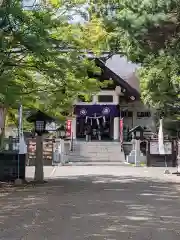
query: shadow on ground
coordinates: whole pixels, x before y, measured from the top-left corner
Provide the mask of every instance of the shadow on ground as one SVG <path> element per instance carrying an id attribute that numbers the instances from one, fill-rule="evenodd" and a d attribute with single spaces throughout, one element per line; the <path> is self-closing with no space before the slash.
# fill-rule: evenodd
<path id="1" fill-rule="evenodd" d="M 147 179 L 128 176 L 124 177 L 106 176 L 88 176 L 84 177 L 80 177 L 74 177 L 66 179 L 58 179 L 38 187 L 29 187 L 12 192 L 8 194 L 3 193 L 0 197 L 0 204 L 1 208 L 0 217 L 0 224 L 1 230 L 0 235 L 0 239 L 17 240 L 21 239 L 30 240 L 34 239 L 63 240 L 73 240 L 80 239 L 101 240 L 105 239 L 112 240 L 125 240 L 129 239 L 138 240 L 158 240 L 162 237 L 165 240 L 180 240 L 180 203 L 178 185 L 172 183 L 154 181 Z"/>

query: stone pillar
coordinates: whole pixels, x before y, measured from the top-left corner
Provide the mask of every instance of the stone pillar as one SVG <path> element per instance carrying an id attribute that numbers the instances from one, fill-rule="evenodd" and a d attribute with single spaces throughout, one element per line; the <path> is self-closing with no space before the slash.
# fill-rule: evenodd
<path id="1" fill-rule="evenodd" d="M 98 95 L 93 95 L 93 100 L 92 101 L 93 103 L 97 103 L 98 101 Z"/>
<path id="2" fill-rule="evenodd" d="M 115 94 L 114 96 L 113 94 L 113 103 L 115 104 L 119 104 L 119 95 Z"/>
<path id="3" fill-rule="evenodd" d="M 119 117 L 115 117 L 114 120 L 114 128 L 113 139 L 117 141 L 119 141 L 119 136 L 120 138 L 119 133 L 119 126 L 120 122 L 119 121 Z"/>
<path id="4" fill-rule="evenodd" d="M 72 135 L 73 133 L 73 139 L 76 139 L 76 118 L 75 116 L 72 120 L 71 133 Z"/>
<path id="5" fill-rule="evenodd" d="M 38 182 L 43 182 L 44 178 L 43 163 L 43 136 L 38 136 L 40 135 L 36 136 L 36 152 L 35 165 L 35 169 L 34 180 Z"/>
<path id="6" fill-rule="evenodd" d="M 141 159 L 139 159 L 141 155 L 140 152 L 140 140 L 135 140 L 135 166 L 140 166 L 140 162 L 138 161 Z"/>

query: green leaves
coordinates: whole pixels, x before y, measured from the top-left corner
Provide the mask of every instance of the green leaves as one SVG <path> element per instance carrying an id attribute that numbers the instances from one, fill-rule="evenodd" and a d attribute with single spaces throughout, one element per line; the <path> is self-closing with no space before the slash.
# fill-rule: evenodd
<path id="1" fill-rule="evenodd" d="M 169 0 L 165 1 L 159 0 L 123 0 L 119 2 L 117 0 L 113 2 L 112 6 L 118 6 L 115 11 L 110 10 L 111 19 L 106 15 L 101 14 L 101 18 L 105 25 L 106 30 L 108 33 L 109 46 L 112 52 L 120 51 L 130 60 L 133 62 L 140 63 L 141 67 L 138 72 L 141 85 L 141 95 L 144 102 L 154 108 L 160 109 L 168 115 L 172 115 L 173 104 L 178 108 L 180 105 L 180 70 L 180 46 L 179 42 L 180 32 L 180 1 L 174 0 Z M 98 3 L 100 9 L 104 9 L 109 4 L 104 0 L 99 0 Z M 113 9 L 110 6 L 109 9 Z"/>
<path id="2" fill-rule="evenodd" d="M 85 1 L 49 1 L 49 5 L 42 2 L 38 11 L 34 9 L 23 10 L 19 1 L 9 0 L 9 3 L 0 9 L 0 15 L 2 12 L 5 20 L 0 22 L 1 26 L 0 35 L 0 81 L 1 85 L 0 92 L 0 100 L 8 108 L 16 108 L 21 102 L 25 108 L 38 108 L 56 116 L 60 117 L 62 112 L 67 111 L 71 111 L 71 107 L 74 100 L 80 92 L 84 94 L 95 92 L 99 89 L 99 84 L 93 79 L 88 79 L 87 74 L 88 70 L 96 69 L 93 63 L 84 55 L 88 51 L 99 53 L 102 48 L 106 46 L 106 32 L 101 21 L 93 18 L 92 21 L 84 25 L 75 23 L 73 24 L 69 23 L 69 18 L 72 8 L 74 13 L 78 7 L 83 5 Z"/>

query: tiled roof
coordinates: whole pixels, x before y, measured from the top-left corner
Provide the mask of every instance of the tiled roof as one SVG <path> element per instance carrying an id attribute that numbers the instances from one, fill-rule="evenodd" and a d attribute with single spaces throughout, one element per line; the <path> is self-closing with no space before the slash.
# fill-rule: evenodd
<path id="1" fill-rule="evenodd" d="M 140 98 L 140 92 L 135 88 L 136 87 L 132 85 L 130 81 L 128 82 L 126 78 L 126 80 L 122 78 L 114 72 L 108 67 L 106 66 L 105 62 L 104 62 L 100 59 L 96 58 L 95 61 L 97 66 L 101 68 L 105 73 L 107 77 L 107 79 L 111 79 L 110 78 L 118 85 L 122 88 L 126 90 L 128 95 L 130 96 L 134 96 L 136 100 Z"/>

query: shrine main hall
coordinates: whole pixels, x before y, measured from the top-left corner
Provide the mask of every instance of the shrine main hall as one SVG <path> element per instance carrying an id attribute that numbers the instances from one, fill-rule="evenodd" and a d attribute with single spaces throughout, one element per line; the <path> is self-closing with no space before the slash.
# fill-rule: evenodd
<path id="1" fill-rule="evenodd" d="M 101 128 L 101 141 L 119 141 L 120 137 L 120 134 L 123 134 L 123 142 L 130 142 L 131 138 L 128 133 L 130 129 L 138 125 L 140 125 L 144 130 L 145 134 L 153 131 L 154 127 L 154 122 L 152 116 L 152 111 L 146 106 L 142 102 L 140 98 L 140 92 L 139 81 L 136 75 L 137 65 L 128 62 L 125 58 L 118 55 L 114 55 L 106 61 L 101 58 L 96 58 L 95 63 L 101 70 L 100 74 L 95 75 L 98 81 L 108 80 L 112 83 L 104 87 L 87 102 L 80 96 L 74 103 L 74 116 L 72 120 L 72 129 L 71 129 L 74 139 L 84 140 L 86 136 L 86 127 L 89 125 L 92 129 L 92 140 L 97 140 L 97 129 Z M 123 122 L 122 133 L 120 133 L 120 118 Z"/>

